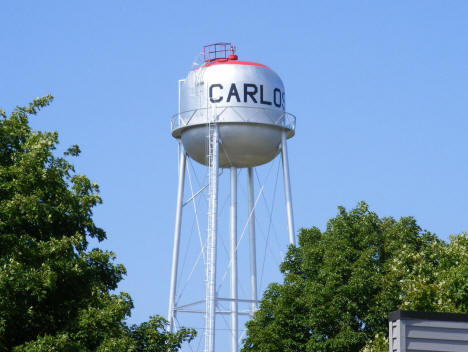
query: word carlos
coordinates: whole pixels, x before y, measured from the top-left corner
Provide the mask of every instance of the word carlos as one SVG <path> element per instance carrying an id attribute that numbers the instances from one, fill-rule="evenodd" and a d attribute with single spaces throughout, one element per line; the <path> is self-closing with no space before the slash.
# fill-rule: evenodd
<path id="1" fill-rule="evenodd" d="M 235 83 L 231 83 L 229 90 L 225 90 L 222 84 L 217 83 L 209 85 L 209 98 L 211 103 L 219 103 L 224 101 L 228 103 L 232 101 L 248 103 L 248 102 L 264 104 L 265 105 L 273 105 L 279 108 L 285 108 L 285 93 L 278 88 L 274 88 L 272 95 L 266 96 L 264 92 L 264 86 L 260 84 L 259 87 L 255 84 L 251 83 L 243 83 L 243 95 L 239 95 L 239 91 Z M 240 100 L 242 96 L 243 100 Z"/>

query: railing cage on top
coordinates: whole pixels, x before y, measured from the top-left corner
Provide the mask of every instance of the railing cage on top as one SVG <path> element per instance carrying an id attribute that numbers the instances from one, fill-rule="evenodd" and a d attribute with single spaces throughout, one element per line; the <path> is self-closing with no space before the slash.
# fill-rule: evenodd
<path id="1" fill-rule="evenodd" d="M 230 55 L 234 55 L 236 48 L 231 43 L 225 42 L 221 42 L 212 44 L 203 47 L 203 52 L 204 62 L 209 62 L 214 61 L 220 59 L 228 59 Z"/>

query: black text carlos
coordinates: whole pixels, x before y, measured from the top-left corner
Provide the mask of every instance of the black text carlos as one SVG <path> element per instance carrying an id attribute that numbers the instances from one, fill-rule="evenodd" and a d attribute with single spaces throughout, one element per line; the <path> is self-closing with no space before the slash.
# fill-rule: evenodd
<path id="1" fill-rule="evenodd" d="M 278 88 L 275 88 L 271 91 L 267 91 L 270 89 L 265 89 L 262 84 L 258 85 L 253 83 L 246 83 L 240 84 L 233 83 L 228 87 L 222 85 L 224 84 L 217 83 L 209 85 L 209 98 L 211 103 L 220 103 L 222 102 L 231 103 L 235 102 L 240 103 L 256 103 L 266 105 L 273 105 L 279 108 L 285 109 L 285 93 Z"/>

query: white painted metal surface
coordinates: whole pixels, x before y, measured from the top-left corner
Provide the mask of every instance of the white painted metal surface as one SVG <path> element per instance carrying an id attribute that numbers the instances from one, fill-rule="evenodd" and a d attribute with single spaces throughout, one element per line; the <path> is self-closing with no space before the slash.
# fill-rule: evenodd
<path id="1" fill-rule="evenodd" d="M 287 146 L 286 135 L 286 131 L 283 131 L 281 142 L 282 161 L 283 167 L 284 186 L 285 192 L 286 210 L 288 223 L 288 227 L 289 241 L 291 245 L 295 245 L 295 235 L 293 215 L 292 204 L 292 200 L 290 180 L 289 171 L 289 163 Z"/>
<path id="2" fill-rule="evenodd" d="M 182 207 L 185 175 L 186 159 L 186 155 L 183 147 L 179 145 L 179 160 L 177 201 L 175 222 L 174 237 L 173 252 L 170 287 L 170 293 L 168 315 L 169 330 L 174 333 L 174 321 L 176 313 L 175 308 L 175 301 L 177 280 L 177 276 L 179 256 L 180 239 L 182 216 Z"/>
<path id="3" fill-rule="evenodd" d="M 231 196 L 230 203 L 230 260 L 231 278 L 230 282 L 231 304 L 231 351 L 238 351 L 238 293 L 237 256 L 237 167 L 231 167 L 230 172 L 230 192 Z"/>
<path id="4" fill-rule="evenodd" d="M 281 152 L 282 160 L 289 243 L 294 245 L 295 239 L 287 146 L 286 140 L 295 134 L 295 117 L 285 111 L 285 91 L 282 81 L 276 73 L 264 65 L 232 59 L 209 61 L 189 73 L 185 80 L 179 80 L 179 112 L 171 118 L 171 133 L 180 143 L 177 204 L 168 317 L 170 330 L 175 331 L 176 312 L 205 314 L 203 351 L 214 352 L 216 340 L 216 315 L 230 315 L 230 342 L 232 352 L 237 352 L 239 348 L 239 316 L 253 316 L 258 307 L 255 219 L 255 208 L 262 191 L 261 187 L 256 199 L 254 191 L 254 167 L 267 163 L 273 159 Z M 182 215 L 182 207 L 193 201 L 197 227 L 199 223 L 195 198 L 207 189 L 208 206 L 206 240 L 201 239 L 201 232 L 198 228 L 202 250 L 201 255 L 205 263 L 205 299 L 178 306 L 177 282 Z M 219 168 L 230 168 L 229 245 L 230 297 L 218 296 L 217 287 L 218 188 Z M 250 279 L 250 299 L 238 298 L 238 265 L 237 261 L 239 242 L 237 231 L 237 168 L 248 168 L 248 217 L 244 230 L 248 227 L 249 235 Z M 195 193 L 188 173 L 192 196 L 184 204 L 183 195 L 187 156 L 208 168 L 208 184 Z M 249 305 L 250 309 L 245 310 L 239 309 L 239 304 Z M 227 350 L 226 346 L 218 346 L 218 350 Z M 222 305 L 229 304 L 227 309 Z"/>
<path id="5" fill-rule="evenodd" d="M 249 215 L 248 213 L 250 244 L 250 269 L 251 291 L 251 298 L 252 302 L 251 307 L 251 318 L 256 311 L 258 306 L 257 299 L 257 284 L 256 251 L 255 224 L 254 193 L 253 168 L 249 167 L 248 170 L 248 189 Z"/>
<path id="6" fill-rule="evenodd" d="M 206 144 L 207 126 L 211 109 L 215 106 L 218 112 L 219 135 L 223 143 L 220 147 L 219 162 L 220 167 L 227 168 L 232 166 L 241 167 L 248 167 L 257 166 L 271 161 L 279 152 L 278 146 L 281 142 L 282 131 L 287 131 L 287 138 L 294 136 L 295 117 L 285 111 L 285 92 L 283 84 L 278 75 L 271 69 L 259 64 L 249 63 L 233 63 L 222 62 L 204 66 L 190 72 L 186 79 L 181 82 L 181 113 L 176 115 L 172 119 L 172 133 L 174 137 L 181 139 L 187 152 L 191 158 L 203 164 L 208 165 L 205 152 Z"/>

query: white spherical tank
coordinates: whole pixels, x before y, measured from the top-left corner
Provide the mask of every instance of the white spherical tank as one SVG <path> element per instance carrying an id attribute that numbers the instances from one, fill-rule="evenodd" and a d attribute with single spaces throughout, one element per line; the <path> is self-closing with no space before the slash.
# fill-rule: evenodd
<path id="1" fill-rule="evenodd" d="M 257 63 L 238 60 L 230 44 L 226 44 L 225 50 L 213 50 L 214 57 L 205 55 L 204 63 L 189 73 L 185 80 L 181 81 L 180 90 L 180 112 L 172 117 L 172 135 L 176 138 L 180 138 L 189 157 L 207 166 L 209 124 L 216 124 L 218 128 L 220 146 L 219 157 L 219 166 L 225 168 L 233 166 L 242 168 L 256 166 L 269 162 L 278 155 L 281 135 L 285 131 L 288 138 L 294 136 L 295 117 L 285 112 L 285 89 L 279 76 L 267 66 Z"/>

